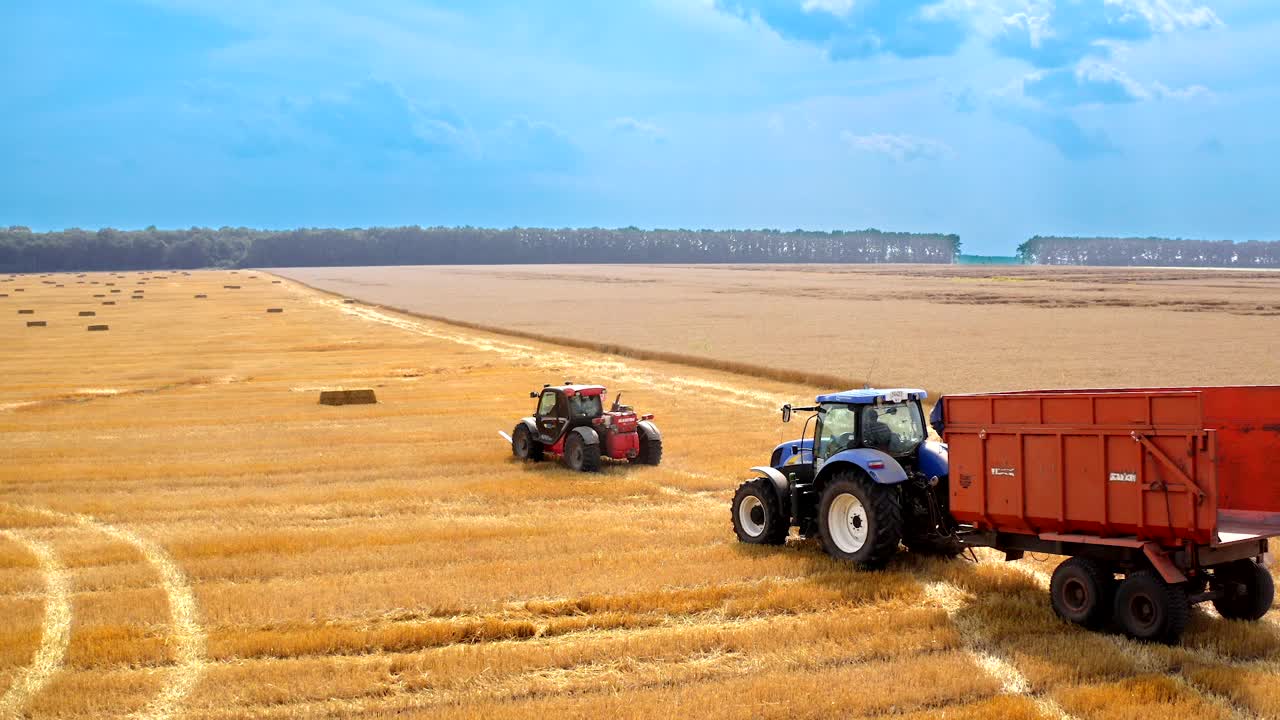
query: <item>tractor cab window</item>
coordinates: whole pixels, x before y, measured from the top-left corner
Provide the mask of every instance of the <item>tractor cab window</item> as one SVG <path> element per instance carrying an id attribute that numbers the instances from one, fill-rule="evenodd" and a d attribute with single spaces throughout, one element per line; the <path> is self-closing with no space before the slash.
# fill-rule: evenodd
<path id="1" fill-rule="evenodd" d="M 855 446 L 857 412 L 849 405 L 831 404 L 820 407 L 817 431 L 817 458 L 825 460 L 837 453 Z"/>
<path id="2" fill-rule="evenodd" d="M 913 451 L 924 440 L 926 433 L 918 404 L 911 402 L 896 404 L 864 407 L 862 411 L 862 442 L 865 447 L 873 448 L 895 456 L 904 455 Z"/>
<path id="3" fill-rule="evenodd" d="M 569 398 L 569 409 L 572 416 L 576 418 L 592 418 L 599 417 L 603 412 L 601 397 L 600 395 L 589 395 L 575 394 Z"/>
<path id="4" fill-rule="evenodd" d="M 548 390 L 541 394 L 537 410 L 535 415 L 542 416 L 548 416 L 553 415 L 556 403 L 556 392 Z"/>

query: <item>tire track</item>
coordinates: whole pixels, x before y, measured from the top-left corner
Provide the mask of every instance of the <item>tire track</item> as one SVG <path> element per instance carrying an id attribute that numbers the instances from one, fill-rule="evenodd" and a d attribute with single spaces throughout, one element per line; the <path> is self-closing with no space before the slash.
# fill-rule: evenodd
<path id="1" fill-rule="evenodd" d="M 45 509 L 11 505 L 20 510 L 34 513 L 53 519 L 72 522 L 81 527 L 101 533 L 132 546 L 140 552 L 146 561 L 156 568 L 169 604 L 173 627 L 173 647 L 176 663 L 171 681 L 141 710 L 133 716 L 150 720 L 162 720 L 171 717 L 194 688 L 203 672 L 207 661 L 205 655 L 206 633 L 198 620 L 197 606 L 192 589 L 179 567 L 160 545 L 127 529 L 101 522 L 88 515 L 59 512 Z M 68 624 L 70 612 L 67 608 Z"/>
<path id="2" fill-rule="evenodd" d="M 42 689 L 63 666 L 70 640 L 71 608 L 68 576 L 64 567 L 50 544 L 11 530 L 0 530 L 0 535 L 23 545 L 36 557 L 46 585 L 44 621 L 42 625 L 40 645 L 35 654 L 30 665 L 22 669 L 9 688 L 0 699 L 0 717 L 18 717 L 26 703 Z"/>

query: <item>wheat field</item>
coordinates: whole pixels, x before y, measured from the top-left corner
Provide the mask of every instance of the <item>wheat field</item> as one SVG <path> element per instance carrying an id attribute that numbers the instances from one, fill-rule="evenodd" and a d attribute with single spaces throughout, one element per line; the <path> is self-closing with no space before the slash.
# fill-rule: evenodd
<path id="1" fill-rule="evenodd" d="M 1065 626 L 1049 610 L 1045 589 L 1055 558 L 942 562 L 901 556 L 885 572 L 861 573 L 827 559 L 813 543 L 794 538 L 783 548 L 742 547 L 729 528 L 728 500 L 748 468 L 799 427 L 780 425 L 776 407 L 829 388 L 648 359 L 636 359 L 428 320 L 329 295 L 265 271 L 0 276 L 0 603 L 0 717 L 399 717 L 1018 718 L 1280 718 L 1280 612 L 1252 625 L 1198 610 L 1181 646 L 1153 646 Z M 577 475 L 552 463 L 518 464 L 498 435 L 531 409 L 528 390 L 567 379 L 604 383 L 658 418 L 667 453 L 661 467 L 608 466 L 598 475 Z M 320 389 L 375 388 L 377 405 L 330 407 L 316 403 Z"/>

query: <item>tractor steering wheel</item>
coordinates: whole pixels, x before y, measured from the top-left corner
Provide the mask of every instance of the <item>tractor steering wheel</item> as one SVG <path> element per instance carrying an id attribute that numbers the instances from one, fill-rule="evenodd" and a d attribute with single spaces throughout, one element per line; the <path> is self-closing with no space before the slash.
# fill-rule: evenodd
<path id="1" fill-rule="evenodd" d="M 828 458 L 836 453 L 849 448 L 853 441 L 855 432 L 847 432 L 832 437 L 826 448 L 824 459 Z"/>

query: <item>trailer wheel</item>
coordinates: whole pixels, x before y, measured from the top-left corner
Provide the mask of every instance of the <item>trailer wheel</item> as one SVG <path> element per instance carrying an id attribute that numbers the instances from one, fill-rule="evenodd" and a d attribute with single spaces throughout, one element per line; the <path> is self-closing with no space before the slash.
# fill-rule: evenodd
<path id="1" fill-rule="evenodd" d="M 824 490 L 818 514 L 819 533 L 824 548 L 831 557 L 853 562 L 866 569 L 876 569 L 882 567 L 896 554 L 903 535 L 902 511 L 896 488 L 875 483 L 868 478 L 852 471 L 843 471 L 835 475 Z"/>
<path id="2" fill-rule="evenodd" d="M 593 472 L 598 471 L 600 464 L 601 452 L 598 444 L 587 444 L 580 435 L 574 432 L 566 439 L 564 459 L 567 466 L 573 470 L 583 472 Z"/>
<path id="3" fill-rule="evenodd" d="M 731 507 L 732 522 L 735 533 L 740 542 L 751 544 L 772 545 L 781 545 L 785 543 L 789 530 L 789 523 L 782 513 L 779 500 L 771 482 L 763 478 L 758 478 L 743 483 L 736 492 Z"/>
<path id="4" fill-rule="evenodd" d="M 663 448 L 661 439 L 657 438 L 652 438 L 646 433 L 641 430 L 639 440 L 639 450 L 635 461 L 641 464 L 656 466 L 660 464 L 663 453 Z"/>
<path id="5" fill-rule="evenodd" d="M 1184 588 L 1180 585 L 1169 585 L 1154 571 L 1139 571 L 1130 574 L 1118 586 L 1115 597 L 1114 613 L 1125 633 L 1136 639 L 1172 644 L 1178 641 L 1188 622 L 1190 611 L 1190 605 Z"/>
<path id="6" fill-rule="evenodd" d="M 1260 619 L 1270 610 L 1275 595 L 1274 580 L 1266 568 L 1246 558 L 1214 568 L 1214 583 L 1222 595 L 1213 600 L 1214 607 L 1224 618 L 1253 621 Z"/>
<path id="7" fill-rule="evenodd" d="M 1064 620 L 1092 629 L 1098 629 L 1107 623 L 1113 610 L 1116 583 L 1112 572 L 1096 561 L 1082 557 L 1072 557 L 1059 565 L 1053 573 L 1050 588 L 1051 603 L 1056 614 Z"/>
<path id="8" fill-rule="evenodd" d="M 543 460 L 543 448 L 542 444 L 533 439 L 527 427 L 522 423 L 514 428 L 512 435 L 512 451 L 514 456 L 520 459 L 538 461 Z"/>

